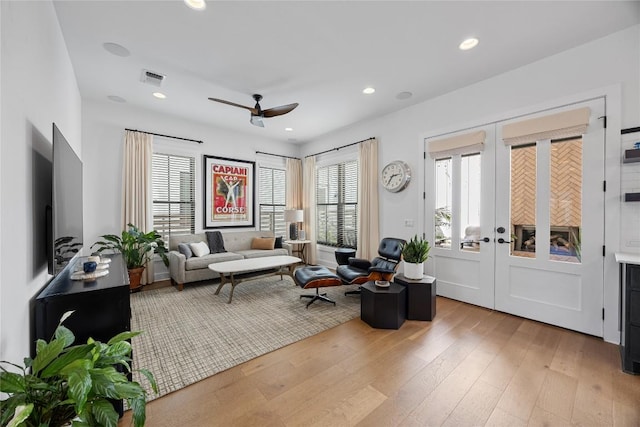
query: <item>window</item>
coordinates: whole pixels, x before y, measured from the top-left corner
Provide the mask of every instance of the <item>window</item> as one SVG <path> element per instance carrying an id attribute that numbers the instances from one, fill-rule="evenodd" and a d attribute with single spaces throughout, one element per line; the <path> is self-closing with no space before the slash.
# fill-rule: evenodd
<path id="1" fill-rule="evenodd" d="M 285 185 L 286 171 L 281 169 L 262 167 L 259 168 L 259 230 L 273 230 L 276 236 L 286 236 L 286 226 L 284 218 L 285 203 L 286 197 L 286 189 Z"/>
<path id="2" fill-rule="evenodd" d="M 434 217 L 435 231 L 435 247 L 451 249 L 451 230 L 452 208 L 452 158 L 446 158 L 444 159 L 437 159 L 435 163 L 436 167 L 436 174 L 435 178 L 436 184 L 436 200 Z"/>
<path id="3" fill-rule="evenodd" d="M 168 242 L 170 236 L 178 235 L 191 234 L 195 233 L 195 209 L 194 196 L 195 158 L 182 156 L 154 153 L 152 159 L 153 228 Z"/>
<path id="4" fill-rule="evenodd" d="M 353 248 L 357 248 L 357 213 L 358 165 L 357 160 L 317 168 L 316 187 L 317 208 L 316 212 L 317 226 L 317 243 L 330 246 Z"/>

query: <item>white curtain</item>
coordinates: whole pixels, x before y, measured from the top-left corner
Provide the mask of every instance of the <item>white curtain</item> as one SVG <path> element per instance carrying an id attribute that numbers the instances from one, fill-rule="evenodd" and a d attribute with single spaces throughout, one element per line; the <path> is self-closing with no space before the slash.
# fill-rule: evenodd
<path id="1" fill-rule="evenodd" d="M 358 204 L 357 250 L 356 257 L 371 260 L 378 255 L 379 237 L 378 176 L 378 144 L 376 138 L 360 143 L 358 147 L 359 175 Z"/>
<path id="2" fill-rule="evenodd" d="M 303 205 L 302 195 L 303 193 L 303 184 L 302 163 L 301 159 L 286 158 L 286 163 L 286 209 L 301 209 Z"/>
<path id="3" fill-rule="evenodd" d="M 125 131 L 124 148 L 123 173 L 122 224 L 123 230 L 127 229 L 127 224 L 131 223 L 139 228 L 141 232 L 147 232 L 153 229 L 151 172 L 153 148 L 153 139 L 151 135 L 145 133 L 130 131 Z M 153 262 L 148 262 L 142 278 L 142 284 L 151 284 L 154 279 Z"/>
<path id="4" fill-rule="evenodd" d="M 305 157 L 303 172 L 303 191 L 302 204 L 304 212 L 304 218 L 303 227 L 306 233 L 306 238 L 312 242 L 307 245 L 307 263 L 315 265 L 317 263 L 316 232 L 316 165 L 315 156 Z"/>

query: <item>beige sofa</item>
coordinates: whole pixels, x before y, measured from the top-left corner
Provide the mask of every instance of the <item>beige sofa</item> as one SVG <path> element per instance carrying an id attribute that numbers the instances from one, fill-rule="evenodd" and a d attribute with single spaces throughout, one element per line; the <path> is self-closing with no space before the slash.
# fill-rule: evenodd
<path id="1" fill-rule="evenodd" d="M 282 247 L 271 250 L 265 249 L 251 249 L 253 238 L 268 237 L 274 237 L 274 233 L 270 231 L 240 231 L 234 232 L 221 232 L 224 242 L 224 246 L 227 252 L 221 253 L 208 254 L 201 257 L 191 257 L 187 259 L 185 255 L 178 251 L 178 245 L 182 243 L 208 242 L 205 232 L 191 235 L 173 236 L 169 238 L 169 270 L 172 283 L 182 290 L 185 283 L 213 279 L 219 277 L 219 274 L 207 268 L 212 263 L 260 257 L 280 255 L 291 255 L 291 246 L 283 242 Z"/>

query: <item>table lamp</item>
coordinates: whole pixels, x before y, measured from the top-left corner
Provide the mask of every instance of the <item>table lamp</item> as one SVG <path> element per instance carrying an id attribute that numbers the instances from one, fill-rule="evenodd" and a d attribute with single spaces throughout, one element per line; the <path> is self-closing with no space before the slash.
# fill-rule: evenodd
<path id="1" fill-rule="evenodd" d="M 297 223 L 303 221 L 303 210 L 293 209 L 288 209 L 284 211 L 285 221 L 290 223 L 289 230 L 289 236 L 290 240 L 298 240 L 298 227 Z"/>

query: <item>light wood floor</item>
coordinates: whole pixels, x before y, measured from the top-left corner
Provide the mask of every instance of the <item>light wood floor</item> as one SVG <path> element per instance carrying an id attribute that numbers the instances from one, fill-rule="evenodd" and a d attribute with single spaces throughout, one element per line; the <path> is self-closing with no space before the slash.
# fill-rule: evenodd
<path id="1" fill-rule="evenodd" d="M 621 373 L 618 347 L 593 337 L 509 315 L 438 297 L 436 317 L 433 322 L 406 321 L 399 330 L 374 330 L 358 318 L 332 329 L 240 365 L 147 404 L 147 426 L 397 426 L 438 426 L 526 425 L 553 426 L 579 425 L 590 426 L 640 426 L 640 377 Z M 119 425 L 130 426 L 130 414 L 126 413 Z"/>

